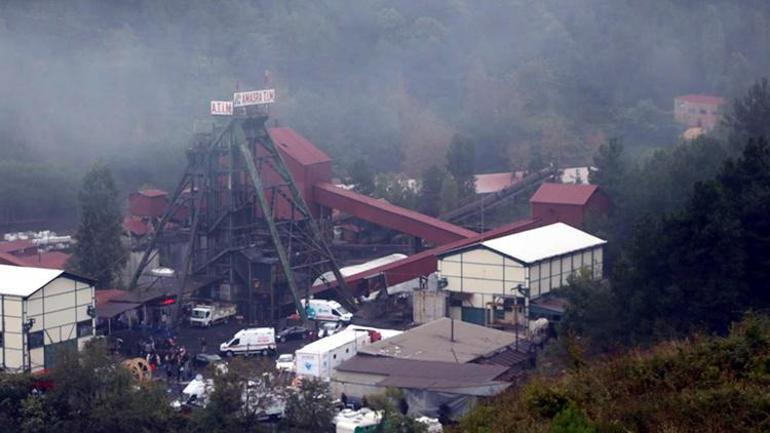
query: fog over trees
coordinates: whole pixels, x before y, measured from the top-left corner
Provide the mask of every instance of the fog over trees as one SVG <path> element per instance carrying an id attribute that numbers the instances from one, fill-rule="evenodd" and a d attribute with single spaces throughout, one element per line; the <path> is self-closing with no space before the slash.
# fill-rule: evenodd
<path id="1" fill-rule="evenodd" d="M 649 2 L 626 0 L 543 0 L 479 1 L 461 0 L 239 1 L 137 0 L 118 2 L 75 0 L 71 1 L 7 1 L 0 4 L 0 143 L 0 174 L 13 185 L 0 188 L 3 215 L 12 219 L 44 214 L 73 213 L 78 178 L 98 158 L 111 165 L 123 194 L 144 184 L 172 188 L 185 161 L 183 151 L 195 120 L 208 118 L 208 100 L 226 98 L 236 89 L 264 88 L 268 70 L 269 84 L 277 89 L 278 101 L 271 109 L 275 122 L 298 130 L 335 158 L 337 174 L 343 174 L 356 161 L 363 160 L 376 172 L 402 172 L 415 177 L 431 165 L 446 166 L 442 160 L 456 133 L 474 141 L 477 172 L 527 167 L 532 155 L 568 164 L 589 162 L 598 145 L 612 137 L 622 137 L 629 154 L 676 143 L 679 130 L 672 120 L 673 96 L 689 93 L 706 93 L 730 97 L 744 93 L 751 83 L 770 72 L 770 3 L 759 0 L 665 0 Z M 39 200 L 56 184 L 62 192 L 53 200 Z"/>

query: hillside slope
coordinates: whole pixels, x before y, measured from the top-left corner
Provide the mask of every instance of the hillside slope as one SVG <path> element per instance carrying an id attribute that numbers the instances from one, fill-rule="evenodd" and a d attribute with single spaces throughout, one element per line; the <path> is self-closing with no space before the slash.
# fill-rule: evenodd
<path id="1" fill-rule="evenodd" d="M 557 379 L 536 379 L 518 391 L 511 391 L 477 408 L 462 420 L 457 430 L 470 433 L 505 432 L 593 433 L 616 432 L 716 433 L 731 432 L 770 432 L 770 317 L 751 316 L 734 325 L 728 337 L 696 337 L 689 341 L 671 342 L 659 345 L 649 351 L 630 353 L 580 368 Z"/>

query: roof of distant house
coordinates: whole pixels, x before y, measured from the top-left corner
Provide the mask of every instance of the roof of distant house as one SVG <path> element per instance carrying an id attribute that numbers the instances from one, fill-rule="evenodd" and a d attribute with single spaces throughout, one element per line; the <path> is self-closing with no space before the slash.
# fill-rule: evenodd
<path id="1" fill-rule="evenodd" d="M 691 103 L 704 104 L 719 105 L 724 103 L 725 99 L 721 97 L 707 95 L 697 94 L 689 94 L 676 97 L 676 99 L 686 101 Z"/>
<path id="2" fill-rule="evenodd" d="M 524 175 L 524 171 L 518 171 L 516 172 L 506 172 L 494 173 L 478 174 L 474 176 L 475 180 L 475 193 L 480 194 L 491 193 L 500 191 L 523 179 Z"/>
<path id="3" fill-rule="evenodd" d="M 515 342 L 515 335 L 513 334 L 457 320 L 452 321 L 448 318 L 441 318 L 428 323 L 408 330 L 401 334 L 359 349 L 359 353 L 378 356 L 427 361 L 437 361 L 459 363 L 466 363 L 506 348 Z M 454 330 L 452 340 L 452 326 Z"/>
<path id="4" fill-rule="evenodd" d="M 567 184 L 543 183 L 530 199 L 530 203 L 544 203 L 559 204 L 582 205 L 586 204 L 590 198 L 598 189 L 597 185 Z"/>
<path id="5" fill-rule="evenodd" d="M 330 162 L 331 158 L 312 143 L 304 137 L 292 129 L 287 127 L 269 128 L 269 134 L 272 139 L 277 145 L 279 150 L 287 154 L 301 164 L 306 166 L 324 162 Z"/>
<path id="6" fill-rule="evenodd" d="M 531 263 L 606 244 L 606 241 L 563 223 L 559 222 L 553 224 L 485 241 L 480 244 L 485 247 L 523 263 Z"/>
<path id="7" fill-rule="evenodd" d="M 0 294 L 8 296 L 14 296 L 25 297 L 29 296 L 55 279 L 63 276 L 88 283 L 93 284 L 92 280 L 74 275 L 61 270 L 39 268 L 35 267 L 31 267 L 0 265 Z"/>
<path id="8" fill-rule="evenodd" d="M 0 252 L 11 253 L 24 250 L 35 247 L 35 243 L 31 240 L 25 239 L 16 239 L 18 240 L 10 241 L 0 242 Z"/>
<path id="9" fill-rule="evenodd" d="M 50 251 L 39 254 L 26 257 L 23 258 L 27 265 L 50 269 L 63 269 L 71 255 L 60 251 Z"/>

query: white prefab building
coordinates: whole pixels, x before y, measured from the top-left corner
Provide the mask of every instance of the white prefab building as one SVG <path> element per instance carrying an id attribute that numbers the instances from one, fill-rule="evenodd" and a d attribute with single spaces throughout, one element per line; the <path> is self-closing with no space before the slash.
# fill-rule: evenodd
<path id="1" fill-rule="evenodd" d="M 94 335 L 95 298 L 94 281 L 81 277 L 60 270 L 0 265 L 0 364 L 5 371 L 39 370 L 52 367 L 58 351 L 68 348 L 79 348 Z"/>
<path id="2" fill-rule="evenodd" d="M 453 318 L 487 326 L 493 324 L 510 324 L 524 320 L 523 309 L 528 299 L 535 299 L 567 284 L 568 277 L 583 269 L 595 278 L 601 278 L 603 274 L 603 247 L 606 241 L 563 223 L 556 223 L 534 229 L 484 241 L 439 255 L 438 270 L 440 277 L 446 279 L 446 290 L 450 292 L 449 313 Z M 529 298 L 524 296 L 518 287 L 529 288 Z"/>

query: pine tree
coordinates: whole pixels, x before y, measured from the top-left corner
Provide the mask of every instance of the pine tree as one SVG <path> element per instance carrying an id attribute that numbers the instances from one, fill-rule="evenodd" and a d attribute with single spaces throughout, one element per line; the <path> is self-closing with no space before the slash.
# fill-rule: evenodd
<path id="1" fill-rule="evenodd" d="M 456 181 L 452 175 L 448 175 L 444 177 L 439 195 L 440 199 L 440 204 L 439 208 L 442 213 L 455 209 L 459 203 L 459 195 Z"/>
<path id="2" fill-rule="evenodd" d="M 436 165 L 432 165 L 422 173 L 422 183 L 419 196 L 419 207 L 420 211 L 428 215 L 434 216 L 439 215 L 441 202 L 441 191 L 443 182 L 446 175 L 444 171 Z"/>
<path id="3" fill-rule="evenodd" d="M 475 166 L 475 145 L 473 141 L 466 137 L 456 134 L 453 138 L 447 153 L 447 169 L 452 175 L 456 182 L 458 198 L 462 200 L 471 196 L 475 193 L 475 180 L 474 176 Z"/>
<path id="4" fill-rule="evenodd" d="M 122 228 L 122 221 L 120 209 L 117 200 L 118 192 L 110 170 L 106 166 L 96 163 L 84 177 L 79 194 L 80 221 L 76 236 L 77 242 L 70 266 L 76 271 L 97 280 L 97 288 L 111 287 L 126 261 L 127 254 L 121 240 Z"/>

